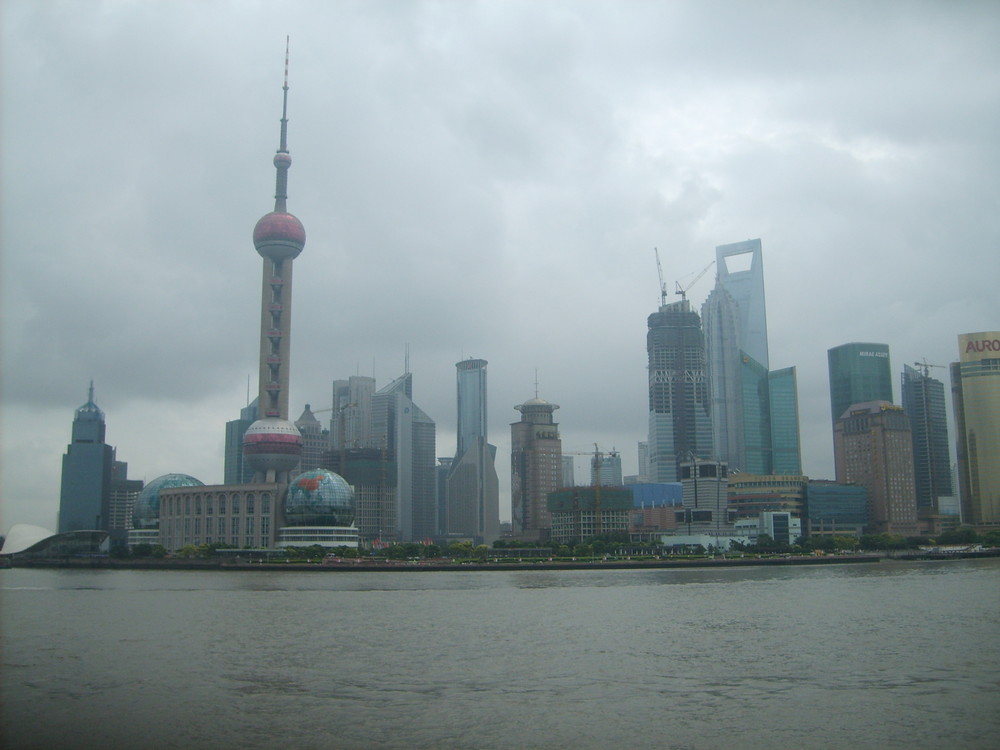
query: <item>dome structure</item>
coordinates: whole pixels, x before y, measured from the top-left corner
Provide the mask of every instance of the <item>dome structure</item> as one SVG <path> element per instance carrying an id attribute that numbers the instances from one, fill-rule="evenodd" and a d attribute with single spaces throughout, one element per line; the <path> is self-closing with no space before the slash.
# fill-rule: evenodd
<path id="1" fill-rule="evenodd" d="M 255 421 L 245 432 L 243 442 L 243 452 L 250 465 L 255 471 L 265 473 L 271 470 L 277 473 L 292 471 L 299 462 L 302 451 L 302 435 L 294 424 L 284 419 L 269 417 Z"/>
<path id="2" fill-rule="evenodd" d="M 279 211 L 275 211 L 264 215 L 256 224 L 253 233 L 253 239 L 255 247 L 261 256 L 276 260 L 282 260 L 296 257 L 301 253 L 306 240 L 304 227 L 299 219 L 290 213 Z"/>
<path id="3" fill-rule="evenodd" d="M 133 527 L 137 529 L 157 527 L 160 513 L 160 490 L 181 487 L 205 486 L 203 482 L 187 474 L 171 473 L 156 478 L 145 485 L 135 502 L 133 509 Z"/>
<path id="4" fill-rule="evenodd" d="M 285 519 L 288 526 L 325 526 L 348 527 L 353 523 L 355 511 L 354 494 L 353 488 L 338 474 L 322 469 L 314 469 L 298 475 L 289 486 L 284 505 Z"/>

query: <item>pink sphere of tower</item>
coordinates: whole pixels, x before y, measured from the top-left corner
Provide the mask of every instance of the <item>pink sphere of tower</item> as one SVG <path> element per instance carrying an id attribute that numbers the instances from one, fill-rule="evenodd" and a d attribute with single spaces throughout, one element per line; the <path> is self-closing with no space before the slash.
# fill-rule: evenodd
<path id="1" fill-rule="evenodd" d="M 285 259 L 297 257 L 301 252 L 305 243 L 305 230 L 299 219 L 293 215 L 285 212 L 271 212 L 263 216 L 257 223 L 253 232 L 253 239 L 255 247 L 261 256 L 272 259 Z"/>

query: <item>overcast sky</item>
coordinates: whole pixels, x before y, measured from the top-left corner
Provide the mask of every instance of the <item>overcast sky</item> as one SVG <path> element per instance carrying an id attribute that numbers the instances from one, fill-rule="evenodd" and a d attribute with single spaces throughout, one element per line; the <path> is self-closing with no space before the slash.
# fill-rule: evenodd
<path id="1" fill-rule="evenodd" d="M 107 437 L 135 479 L 182 471 L 209 483 L 222 482 L 224 426 L 256 391 L 261 262 L 250 241 L 253 225 L 272 208 L 285 36 L 291 35 L 289 209 L 302 220 L 309 240 L 295 264 L 290 416 L 329 406 L 332 379 L 374 374 L 380 387 L 402 373 L 408 345 L 416 403 L 438 423 L 438 456 L 455 452 L 455 361 L 471 356 L 488 359 L 490 438 L 498 447 L 502 518 L 509 518 L 510 424 L 534 391 L 555 403 L 565 451 L 618 448 L 627 474 L 637 472 L 637 443 L 647 437 L 646 320 L 660 302 L 654 248 L 659 247 L 668 287 L 689 282 L 714 259 L 715 246 L 752 238 L 762 239 L 771 366 L 798 368 L 804 472 L 814 477 L 833 477 L 826 350 L 854 340 L 889 344 L 897 403 L 902 366 L 920 359 L 941 366 L 957 359 L 957 334 L 1000 329 L 1000 7 L 994 2 L 622 2 L 575 0 L 285 2 L 5 0 L 2 20 L 2 476 L 0 534 L 16 522 L 56 527 L 61 466 L 75 409 L 85 402 L 90 379 L 107 418 Z M 698 307 L 714 284 L 709 272 L 688 293 Z"/>

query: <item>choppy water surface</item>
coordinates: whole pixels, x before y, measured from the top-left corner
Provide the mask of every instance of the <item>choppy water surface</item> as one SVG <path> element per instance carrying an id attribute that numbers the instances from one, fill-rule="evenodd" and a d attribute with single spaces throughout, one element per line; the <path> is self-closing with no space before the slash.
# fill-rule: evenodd
<path id="1" fill-rule="evenodd" d="M 6 748 L 497 748 L 996 748 L 1000 724 L 1000 560 L 985 561 L 708 570 L 409 573 L 322 573 L 0 570 L 3 637 L 2 722 Z"/>

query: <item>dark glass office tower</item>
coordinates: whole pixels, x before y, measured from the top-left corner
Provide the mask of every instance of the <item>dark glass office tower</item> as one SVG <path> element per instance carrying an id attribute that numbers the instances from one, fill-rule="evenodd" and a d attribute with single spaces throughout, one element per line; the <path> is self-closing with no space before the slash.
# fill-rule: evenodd
<path id="1" fill-rule="evenodd" d="M 893 403 L 889 349 L 888 345 L 873 343 L 848 343 L 828 350 L 828 359 L 832 422 L 836 422 L 851 405 L 880 400 Z"/>
<path id="2" fill-rule="evenodd" d="M 59 517 L 59 533 L 82 530 L 109 530 L 111 518 L 111 487 L 115 452 L 113 447 L 105 443 L 106 426 L 104 412 L 94 403 L 94 388 L 91 382 L 87 402 L 75 411 L 72 427 L 71 440 L 63 457 Z"/>
<path id="3" fill-rule="evenodd" d="M 796 367 L 788 367 L 768 373 L 769 387 L 769 398 L 772 456 L 772 473 L 776 475 L 801 475 L 801 453 L 797 391 Z"/>
<path id="4" fill-rule="evenodd" d="M 918 512 L 937 512 L 937 498 L 943 496 L 947 497 L 953 494 L 952 486 L 944 385 L 941 381 L 931 378 L 926 368 L 923 373 L 906 364 L 903 371 L 901 384 L 902 406 L 910 419 L 913 447 L 914 467 Z"/>

